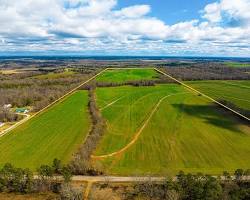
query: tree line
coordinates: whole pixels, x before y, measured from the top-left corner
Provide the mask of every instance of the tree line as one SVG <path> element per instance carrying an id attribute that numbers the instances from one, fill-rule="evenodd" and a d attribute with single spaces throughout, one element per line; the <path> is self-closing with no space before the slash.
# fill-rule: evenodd
<path id="1" fill-rule="evenodd" d="M 0 75 L 0 121 L 16 121 L 18 117 L 3 109 L 4 104 L 12 104 L 13 107 L 23 107 L 30 106 L 35 112 L 40 110 L 66 93 L 93 75 L 95 72 L 91 70 L 86 69 L 86 73 L 82 70 L 81 72 L 66 77 L 62 77 L 50 79 L 40 79 L 35 76 L 30 76 L 30 72 L 22 74 L 4 75 Z"/>
<path id="2" fill-rule="evenodd" d="M 102 172 L 97 170 L 98 169 L 93 168 L 89 162 L 90 158 L 91 155 L 96 148 L 106 128 L 106 124 L 104 119 L 103 119 L 96 103 L 95 90 L 95 85 L 89 85 L 87 89 L 88 89 L 89 100 L 88 107 L 92 122 L 92 127 L 86 139 L 81 146 L 79 150 L 74 156 L 73 160 L 70 165 L 73 173 L 76 174 L 83 174 L 88 173 L 94 175 L 98 174 L 102 174 Z"/>
<path id="3" fill-rule="evenodd" d="M 165 66 L 167 67 L 162 67 L 161 69 L 167 73 L 180 80 L 186 81 L 199 80 L 250 80 L 250 68 L 237 68 L 229 67 L 221 63 L 209 62 L 203 62 L 201 63 L 191 63 L 188 65 L 181 65 L 173 67 Z"/>
<path id="4" fill-rule="evenodd" d="M 130 200 L 142 199 L 155 200 L 236 200 L 248 200 L 250 197 L 250 183 L 249 179 L 250 174 L 250 170 L 237 169 L 232 176 L 225 170 L 221 176 L 213 177 L 215 176 L 207 175 L 201 173 L 193 174 L 186 174 L 181 171 L 177 174 L 175 178 L 167 178 L 162 182 L 155 182 L 149 177 L 142 182 L 137 182 L 129 184 L 113 185 L 107 182 L 98 185 L 97 189 L 101 191 L 106 188 L 109 188 L 109 194 L 117 196 L 117 190 L 120 197 L 119 199 Z M 61 200 L 75 200 L 82 199 L 83 191 L 72 186 L 72 168 L 68 165 L 63 165 L 61 161 L 57 159 L 54 159 L 51 165 L 41 165 L 35 174 L 29 169 L 17 168 L 7 162 L 0 170 L 0 192 L 17 193 L 26 194 L 30 193 L 51 192 L 58 193 Z M 99 196 L 98 200 L 107 199 Z M 86 171 L 84 175 L 90 175 Z M 63 180 L 59 179 L 61 176 Z"/>

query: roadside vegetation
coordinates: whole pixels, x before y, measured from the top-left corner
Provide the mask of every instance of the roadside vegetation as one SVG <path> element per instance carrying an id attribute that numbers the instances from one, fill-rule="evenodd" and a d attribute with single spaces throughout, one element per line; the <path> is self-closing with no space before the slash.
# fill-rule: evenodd
<path id="1" fill-rule="evenodd" d="M 244 179 L 250 175 L 250 171 L 248 170 L 236 169 L 233 174 L 224 171 L 222 175 L 215 177 L 199 173 L 197 174 L 186 174 L 181 171 L 173 178 L 169 177 L 162 182 L 153 182 L 150 177 L 144 179 L 146 181 L 129 183 L 111 183 L 107 182 L 95 184 L 91 189 L 89 199 L 94 200 L 105 200 L 109 199 L 126 200 L 136 200 L 140 199 L 147 200 L 195 200 L 199 199 L 216 200 L 233 200 L 237 199 L 242 200 L 247 200 L 250 196 L 249 181 Z M 42 197 L 51 200 L 82 200 L 86 187 L 82 186 L 77 186 L 72 180 L 71 167 L 62 164 L 60 160 L 54 159 L 51 165 L 41 165 L 37 170 L 36 177 L 30 169 L 17 168 L 10 164 L 5 164 L 0 170 L 0 198 L 8 199 L 12 197 L 11 199 L 38 199 Z M 57 177 L 63 178 L 60 181 Z M 15 196 L 11 196 L 11 194 L 15 194 Z"/>

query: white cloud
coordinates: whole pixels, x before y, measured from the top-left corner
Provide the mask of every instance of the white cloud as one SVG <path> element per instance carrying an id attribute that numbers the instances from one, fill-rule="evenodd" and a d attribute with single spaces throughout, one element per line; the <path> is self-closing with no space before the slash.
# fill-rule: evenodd
<path id="1" fill-rule="evenodd" d="M 204 13 L 203 18 L 207 19 L 211 22 L 223 22 L 223 20 L 226 20 L 238 22 L 242 22 L 244 24 L 237 24 L 240 25 L 249 25 L 250 21 L 250 0 L 222 0 L 219 2 L 217 2 L 209 4 L 205 7 L 203 13 Z"/>
<path id="2" fill-rule="evenodd" d="M 144 16 L 150 12 L 150 6 L 148 5 L 137 5 L 133 6 L 127 7 L 115 12 L 115 16 L 119 17 L 132 18 L 139 18 Z"/>
<path id="3" fill-rule="evenodd" d="M 0 45 L 2 51 L 43 50 L 54 50 L 77 51 L 81 52 L 94 51 L 117 53 L 127 52 L 127 54 L 137 52 L 159 53 L 186 54 L 202 54 L 200 53 L 213 54 L 220 53 L 231 55 L 239 54 L 250 55 L 250 0 L 222 0 L 207 5 L 202 12 L 202 19 L 196 19 L 175 24 L 170 26 L 159 19 L 152 17 L 150 5 L 133 5 L 129 7 L 118 9 L 116 7 L 118 3 L 116 0 L 44 0 L 40 1 L 36 0 L 0 0 Z"/>
<path id="4" fill-rule="evenodd" d="M 216 3 L 208 4 L 204 9 L 204 13 L 203 18 L 207 19 L 211 22 L 217 22 L 221 21 L 221 6 L 218 2 L 214 2 Z"/>

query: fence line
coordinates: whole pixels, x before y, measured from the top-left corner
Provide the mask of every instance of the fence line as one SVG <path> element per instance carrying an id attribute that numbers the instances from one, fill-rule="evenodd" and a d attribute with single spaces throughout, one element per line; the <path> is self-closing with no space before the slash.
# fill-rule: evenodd
<path id="1" fill-rule="evenodd" d="M 12 126 L 1 132 L 0 133 L 0 137 L 4 136 L 12 130 L 18 127 L 24 123 L 28 121 L 34 117 L 40 114 L 52 106 L 65 98 L 70 95 L 78 89 L 87 83 L 94 79 L 101 74 L 107 70 L 109 69 L 107 68 L 105 68 L 105 69 L 93 76 L 87 80 L 71 90 L 59 98 L 42 109 L 29 117 L 24 119 L 19 122 L 18 122 Z"/>
<path id="2" fill-rule="evenodd" d="M 207 95 L 197 90 L 182 82 L 168 74 L 156 68 L 154 68 L 156 71 L 168 77 L 178 83 L 189 89 L 194 92 L 203 96 L 217 104 L 223 107 L 237 115 L 241 117 L 242 118 L 247 119 L 245 120 L 250 121 L 250 119 L 242 114 L 236 111 L 221 103 Z"/>

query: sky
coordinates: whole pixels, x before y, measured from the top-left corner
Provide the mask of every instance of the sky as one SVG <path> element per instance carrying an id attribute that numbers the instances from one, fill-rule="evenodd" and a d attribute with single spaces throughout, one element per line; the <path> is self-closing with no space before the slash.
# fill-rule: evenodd
<path id="1" fill-rule="evenodd" d="M 154 56 L 219 56 L 242 57 L 250 57 L 250 0 L 153 0 L 35 0 L 0 0 L 0 55 L 31 54 L 43 55 L 60 54 L 85 55 L 121 55 Z"/>

